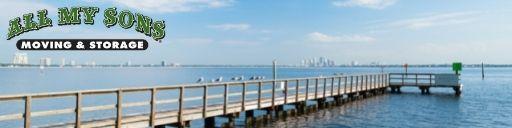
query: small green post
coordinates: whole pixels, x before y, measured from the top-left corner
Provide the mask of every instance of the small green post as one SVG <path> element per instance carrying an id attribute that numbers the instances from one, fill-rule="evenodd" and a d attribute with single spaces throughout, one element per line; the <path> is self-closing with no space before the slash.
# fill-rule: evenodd
<path id="1" fill-rule="evenodd" d="M 459 75 L 459 71 L 462 71 L 462 63 L 460 62 L 454 62 L 452 65 L 452 70 L 455 71 L 455 74 Z"/>

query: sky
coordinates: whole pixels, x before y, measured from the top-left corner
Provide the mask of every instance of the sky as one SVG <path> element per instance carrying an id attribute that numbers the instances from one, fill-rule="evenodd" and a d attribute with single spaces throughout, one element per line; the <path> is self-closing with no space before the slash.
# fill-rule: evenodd
<path id="1" fill-rule="evenodd" d="M 38 64 L 41 57 L 51 57 L 54 63 L 60 63 L 60 59 L 73 60 L 82 63 L 94 61 L 98 64 L 120 64 L 129 61 L 133 64 L 155 64 L 165 61 L 169 63 L 192 64 L 271 64 L 273 59 L 277 59 L 279 64 L 300 64 L 301 60 L 317 57 L 326 57 L 333 60 L 338 64 L 347 64 L 354 60 L 362 64 L 374 62 L 389 64 L 443 64 L 458 61 L 468 64 L 473 63 L 511 64 L 512 46 L 512 1 L 508 0 L 395 0 L 229 0 L 149 0 L 142 2 L 135 0 L 74 0 L 70 1 L 50 0 L 2 0 L 0 6 L 2 10 L 0 17 L 0 32 L 3 38 L 0 42 L 0 63 L 11 63 L 15 52 L 28 53 L 30 63 Z M 76 38 L 82 39 L 111 38 L 137 38 L 149 40 L 149 48 L 144 51 L 20 51 L 16 49 L 16 41 L 20 39 L 73 39 Z M 104 8 L 117 7 L 118 11 L 127 10 L 144 14 L 155 20 L 164 20 L 166 24 L 166 36 L 160 43 L 132 29 L 123 29 L 118 25 L 108 28 L 102 23 Z M 48 15 L 53 21 L 53 26 L 26 33 L 7 41 L 8 21 L 27 13 L 35 13 L 41 9 L 48 9 Z M 57 7 L 92 6 L 101 8 L 96 16 L 94 25 L 75 25 L 57 26 Z"/>

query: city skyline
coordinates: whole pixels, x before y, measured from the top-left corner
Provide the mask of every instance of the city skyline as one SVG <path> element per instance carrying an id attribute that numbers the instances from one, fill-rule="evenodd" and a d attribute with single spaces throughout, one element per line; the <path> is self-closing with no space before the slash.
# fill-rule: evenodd
<path id="1" fill-rule="evenodd" d="M 80 67 L 84 66 L 89 67 L 97 67 L 95 66 L 106 67 L 118 66 L 121 67 L 179 67 L 183 66 L 187 67 L 218 66 L 240 66 L 244 67 L 246 66 L 250 67 L 255 66 L 273 66 L 270 64 L 183 64 L 176 62 L 171 62 L 164 60 L 162 60 L 156 63 L 148 62 L 142 62 L 134 63 L 130 60 L 125 61 L 121 62 L 111 63 L 101 63 L 97 64 L 95 60 L 91 60 L 82 62 L 78 62 L 72 59 L 62 58 L 52 58 L 50 57 L 34 58 L 40 60 L 37 62 L 32 62 L 28 61 L 30 57 L 27 53 L 15 52 L 11 63 L 0 63 L 4 67 L 34 66 L 49 67 Z M 286 64 L 278 63 L 278 65 L 288 67 L 352 67 L 373 67 L 392 66 L 390 67 L 402 66 L 409 63 L 397 64 L 388 64 L 381 62 L 377 61 L 373 61 L 369 63 L 360 63 L 357 61 L 350 61 L 350 63 L 344 63 L 338 64 L 333 60 L 329 58 L 325 57 L 316 57 L 312 58 L 301 59 L 299 64 Z M 411 66 L 429 67 L 444 66 L 450 66 L 450 63 L 433 63 L 431 64 L 408 64 Z M 493 64 L 485 63 L 485 65 L 493 67 L 512 67 L 512 64 Z M 478 66 L 484 64 L 483 62 L 481 63 L 475 63 L 463 64 L 471 67 Z"/>
<path id="2" fill-rule="evenodd" d="M 276 58 L 283 64 L 298 64 L 301 59 L 325 56 L 340 64 L 348 64 L 354 61 L 364 64 L 379 62 L 390 64 L 440 64 L 458 61 L 465 63 L 474 63 L 511 64 L 512 60 L 502 56 L 512 52 L 507 48 L 512 46 L 508 42 L 512 40 L 507 34 L 512 32 L 512 27 L 506 24 L 512 22 L 512 18 L 509 14 L 512 1 L 501 0 L 490 2 L 486 1 L 466 0 L 445 1 L 441 0 L 425 1 L 383 0 L 374 0 L 367 2 L 360 0 L 292 1 L 275 2 L 266 0 L 260 1 L 218 0 L 177 2 L 157 0 L 139 5 L 132 0 L 120 1 L 105 0 L 100 2 L 99 17 L 105 8 L 116 7 L 120 10 L 130 10 L 143 13 L 156 19 L 165 20 L 167 24 L 167 38 L 160 43 L 138 33 L 118 27 L 107 28 L 100 24 L 90 25 L 58 26 L 55 22 L 53 27 L 23 34 L 10 40 L 0 41 L 0 63 L 10 63 L 14 52 L 27 52 L 31 57 L 30 62 L 36 62 L 45 57 L 54 58 L 54 63 L 60 58 L 73 58 L 77 62 L 84 62 L 94 60 L 98 64 L 109 64 L 129 61 L 138 62 L 159 63 L 163 60 L 167 62 L 178 62 L 184 64 L 268 64 Z M 72 39 L 77 38 L 141 38 L 149 41 L 149 48 L 145 51 L 17 51 L 14 43 L 19 39 L 36 39 L 38 38 Z M 7 33 L 8 20 L 27 13 L 33 13 L 40 9 L 48 9 L 50 18 L 55 19 L 57 8 L 88 5 L 91 1 L 51 1 L 47 0 L 37 1 L 20 0 L 20 1 L 5 2 L 1 5 L 7 12 L 1 15 L 0 32 Z M 102 22 L 100 18 L 96 18 L 96 22 Z M 459 2 L 467 3 L 462 6 Z"/>

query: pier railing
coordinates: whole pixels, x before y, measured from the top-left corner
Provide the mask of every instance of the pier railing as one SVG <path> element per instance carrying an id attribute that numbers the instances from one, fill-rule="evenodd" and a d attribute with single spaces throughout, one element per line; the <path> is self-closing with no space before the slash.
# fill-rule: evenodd
<path id="1" fill-rule="evenodd" d="M 459 79 L 459 75 L 446 73 L 442 74 L 436 73 L 437 74 L 431 73 L 390 73 L 389 76 L 389 82 L 390 86 L 428 86 L 443 87 L 447 87 L 460 86 Z"/>
<path id="2" fill-rule="evenodd" d="M 359 75 L 346 75 L 323 77 L 318 77 L 287 79 L 233 82 L 211 83 L 203 83 L 186 85 L 127 88 L 100 90 L 90 90 L 66 92 L 28 94 L 14 95 L 0 95 L 0 105 L 5 105 L 13 101 L 24 103 L 22 112 L 4 113 L 0 112 L 0 124 L 4 121 L 14 121 L 20 123 L 26 128 L 38 125 L 45 127 L 121 127 L 127 126 L 144 127 L 170 124 L 221 115 L 249 110 L 266 108 L 303 101 L 366 91 L 387 87 L 389 82 L 388 74 L 363 74 Z M 62 109 L 34 110 L 39 104 L 34 104 L 33 100 L 58 100 L 63 98 L 70 98 L 69 100 L 74 106 Z M 74 117 L 74 121 L 54 122 L 45 122 L 41 124 L 33 124 L 31 119 L 57 116 L 71 113 Z M 116 114 L 100 117 L 96 116 L 88 119 L 83 118 L 84 114 L 103 110 L 114 110 Z M 128 96 L 136 93 L 141 93 L 149 97 L 147 99 L 130 103 Z M 95 101 L 109 102 L 109 104 L 103 105 L 84 105 L 84 98 L 88 97 Z M 129 113 L 125 110 L 133 107 L 142 107 L 141 111 L 134 113 Z M 113 97 L 105 99 L 96 98 L 94 97 L 108 95 Z M 391 74 L 392 77 L 397 74 Z"/>

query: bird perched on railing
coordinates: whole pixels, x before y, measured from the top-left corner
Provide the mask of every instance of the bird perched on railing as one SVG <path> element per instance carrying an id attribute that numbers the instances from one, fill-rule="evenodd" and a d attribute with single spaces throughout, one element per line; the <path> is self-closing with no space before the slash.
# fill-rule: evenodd
<path id="1" fill-rule="evenodd" d="M 203 79 L 205 78 L 201 77 L 195 82 L 197 83 L 201 83 L 205 80 Z"/>
<path id="2" fill-rule="evenodd" d="M 220 77 L 216 79 L 215 82 L 222 82 L 223 77 Z"/>

